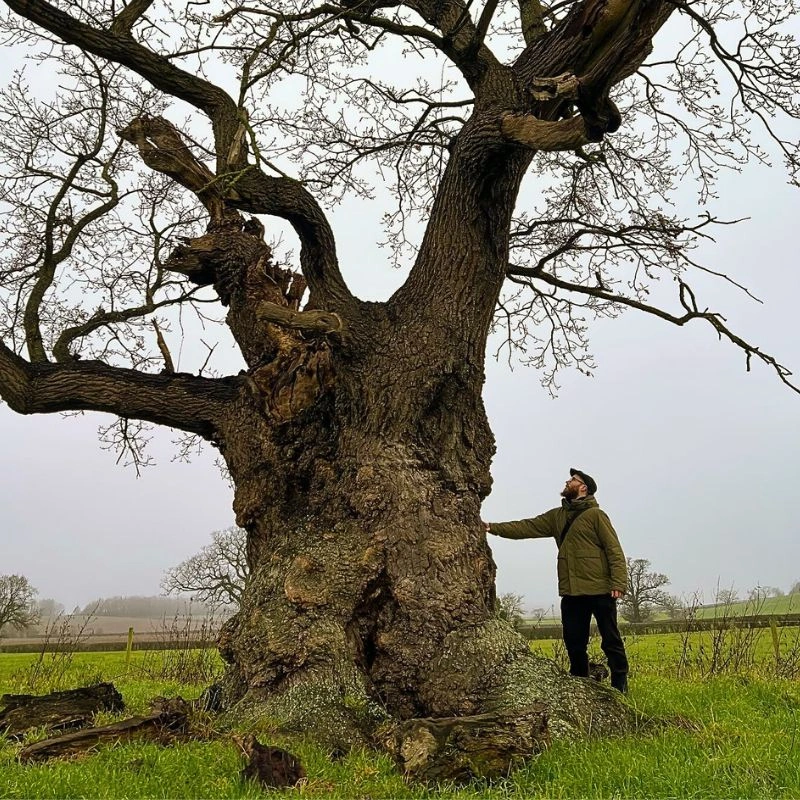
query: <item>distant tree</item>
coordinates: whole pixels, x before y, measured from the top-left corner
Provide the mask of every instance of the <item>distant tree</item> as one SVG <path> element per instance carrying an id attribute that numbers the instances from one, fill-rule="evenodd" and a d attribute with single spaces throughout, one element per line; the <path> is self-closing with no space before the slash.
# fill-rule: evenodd
<path id="1" fill-rule="evenodd" d="M 512 593 L 505 593 L 497 597 L 497 616 L 510 622 L 517 629 L 524 620 L 524 596 Z"/>
<path id="2" fill-rule="evenodd" d="M 689 610 L 686 603 L 682 599 L 676 595 L 672 595 L 665 593 L 662 601 L 660 605 L 661 609 L 666 612 L 670 619 L 674 620 L 685 619 Z"/>
<path id="3" fill-rule="evenodd" d="M 739 602 L 740 598 L 738 592 L 735 588 L 731 587 L 726 589 L 721 589 L 717 591 L 715 598 L 717 604 L 726 605 L 730 605 Z"/>
<path id="4" fill-rule="evenodd" d="M 669 597 L 660 587 L 667 585 L 670 581 L 666 575 L 650 571 L 651 562 L 646 559 L 635 559 L 627 558 L 628 574 L 628 586 L 626 594 L 619 604 L 619 612 L 623 618 L 631 622 L 643 622 L 651 617 L 655 609 L 662 606 L 669 601 Z"/>
<path id="5" fill-rule="evenodd" d="M 39 615 L 36 605 L 37 590 L 31 585 L 26 577 L 19 575 L 1 575 L 0 580 L 0 634 L 6 626 L 21 630 L 34 624 L 38 621 Z"/>
<path id="6" fill-rule="evenodd" d="M 52 598 L 44 598 L 36 602 L 36 606 L 40 617 L 56 617 L 63 613 L 65 609 L 64 605 Z"/>
<path id="7" fill-rule="evenodd" d="M 791 594 L 800 594 L 800 581 L 796 581 L 790 588 L 788 593 Z"/>
<path id="8" fill-rule="evenodd" d="M 161 586 L 166 594 L 185 593 L 212 606 L 238 607 L 249 575 L 246 533 L 243 529 L 234 526 L 226 529 L 212 532 L 212 543 L 205 546 L 195 555 L 166 571 Z"/>

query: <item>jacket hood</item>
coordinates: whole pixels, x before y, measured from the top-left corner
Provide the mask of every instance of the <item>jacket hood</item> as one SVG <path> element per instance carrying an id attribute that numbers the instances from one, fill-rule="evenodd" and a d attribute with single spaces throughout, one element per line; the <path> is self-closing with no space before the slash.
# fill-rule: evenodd
<path id="1" fill-rule="evenodd" d="M 566 498 L 562 498 L 562 507 L 568 512 L 580 511 L 595 507 L 599 507 L 599 504 L 593 495 L 588 495 L 569 502 Z"/>

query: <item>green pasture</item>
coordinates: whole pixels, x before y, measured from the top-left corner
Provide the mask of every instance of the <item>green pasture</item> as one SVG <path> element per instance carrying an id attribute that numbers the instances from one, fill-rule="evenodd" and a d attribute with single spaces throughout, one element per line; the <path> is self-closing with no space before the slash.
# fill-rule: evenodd
<path id="1" fill-rule="evenodd" d="M 300 757 L 309 776 L 305 785 L 269 796 L 376 800 L 380 798 L 613 798 L 800 798 L 800 683 L 797 678 L 775 678 L 775 656 L 768 628 L 762 641 L 740 644 L 754 651 L 749 665 L 710 676 L 702 673 L 700 662 L 678 675 L 682 654 L 688 646 L 697 651 L 708 646 L 701 634 L 644 636 L 627 639 L 632 669 L 631 703 L 646 716 L 668 719 L 670 724 L 641 735 L 573 743 L 558 743 L 507 779 L 491 785 L 477 784 L 465 788 L 443 787 L 433 790 L 406 784 L 385 756 L 356 751 L 337 761 L 315 746 L 300 741 L 278 741 L 263 734 L 262 739 L 288 747 Z M 221 738 L 166 747 L 142 742 L 102 748 L 87 757 L 26 767 L 15 761 L 16 746 L 0 739 L 0 798 L 248 798 L 265 796 L 257 787 L 241 783 L 237 777 L 242 764 L 236 745 L 220 731 Z M 145 712 L 150 696 L 179 694 L 188 699 L 199 696 L 203 683 L 158 676 L 175 672 L 167 654 L 134 652 L 128 664 L 123 653 L 80 653 L 51 670 L 61 689 L 101 678 L 113 681 L 124 696 L 130 714 Z M 0 659 L 0 693 L 25 691 L 29 686 L 36 655 L 1 654 Z M 551 640 L 531 643 L 537 651 L 563 658 Z M 786 651 L 798 638 L 799 629 L 784 629 Z"/>

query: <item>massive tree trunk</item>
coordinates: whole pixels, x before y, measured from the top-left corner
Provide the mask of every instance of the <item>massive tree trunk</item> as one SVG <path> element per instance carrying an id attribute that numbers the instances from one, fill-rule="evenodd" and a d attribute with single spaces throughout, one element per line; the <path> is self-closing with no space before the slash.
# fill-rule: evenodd
<path id="1" fill-rule="evenodd" d="M 220 650 L 230 666 L 226 681 L 227 702 L 239 701 L 293 729 L 310 730 L 336 746 L 357 741 L 383 712 L 403 718 L 521 711 L 537 699 L 547 702 L 553 731 L 602 730 L 604 720 L 617 728 L 627 716 L 605 691 L 562 675 L 551 663 L 532 657 L 524 640 L 494 614 L 494 564 L 480 520 L 480 503 L 489 490 L 489 461 L 494 449 L 481 399 L 482 347 L 465 335 L 458 344 L 463 359 L 441 359 L 440 350 L 424 343 L 413 329 L 399 336 L 381 308 L 372 315 L 370 351 L 332 359 L 336 382 L 313 405 L 277 426 L 247 401 L 233 412 L 221 446 L 236 484 L 235 506 L 238 523 L 248 530 L 251 577 L 239 612 L 224 628 Z"/>

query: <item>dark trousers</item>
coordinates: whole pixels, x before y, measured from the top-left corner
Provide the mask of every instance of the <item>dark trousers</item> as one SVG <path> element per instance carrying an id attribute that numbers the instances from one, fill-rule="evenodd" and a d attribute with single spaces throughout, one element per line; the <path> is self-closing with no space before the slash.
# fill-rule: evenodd
<path id="1" fill-rule="evenodd" d="M 561 597 L 561 611 L 563 631 L 563 638 L 569 659 L 571 675 L 589 677 L 589 662 L 587 649 L 590 633 L 591 616 L 594 615 L 601 638 L 601 647 L 608 661 L 612 686 L 625 692 L 627 686 L 628 663 L 622 638 L 617 625 L 617 602 L 610 594 L 599 595 L 565 596 Z"/>

